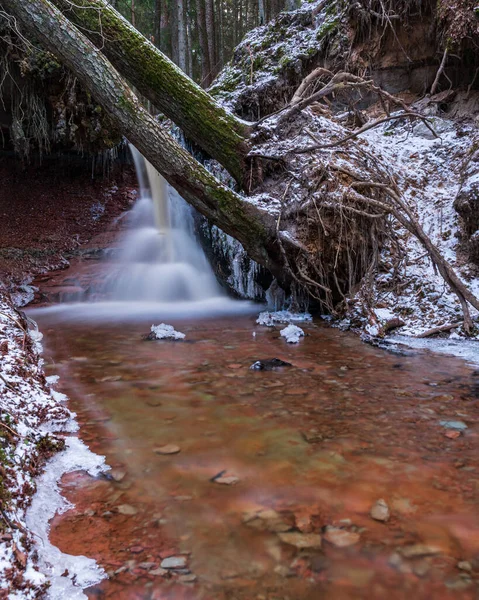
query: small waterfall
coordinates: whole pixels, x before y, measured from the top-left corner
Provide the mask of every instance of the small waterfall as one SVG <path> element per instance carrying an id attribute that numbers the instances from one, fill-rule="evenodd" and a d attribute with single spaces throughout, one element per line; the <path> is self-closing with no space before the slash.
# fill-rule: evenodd
<path id="1" fill-rule="evenodd" d="M 113 321 L 184 319 L 256 313 L 259 307 L 249 302 L 229 298 L 221 288 L 195 234 L 195 219 L 193 210 L 138 151 L 130 145 L 136 169 L 140 190 L 139 197 L 133 208 L 125 217 L 127 228 L 118 248 L 106 253 L 107 264 L 103 263 L 100 275 L 92 279 L 87 291 L 78 298 L 69 297 L 69 301 L 36 310 L 44 313 L 54 313 L 67 319 Z"/>
<path id="2" fill-rule="evenodd" d="M 111 291 L 111 299 L 118 301 L 173 302 L 182 301 L 198 301 L 220 296 L 221 292 L 212 270 L 194 234 L 192 211 L 188 204 L 167 183 L 151 164 L 146 161 L 136 149 L 132 147 L 132 151 L 140 185 L 140 197 L 133 209 L 129 219 L 131 228 L 126 237 L 123 250 L 119 257 L 121 268 L 114 276 L 115 281 Z"/>

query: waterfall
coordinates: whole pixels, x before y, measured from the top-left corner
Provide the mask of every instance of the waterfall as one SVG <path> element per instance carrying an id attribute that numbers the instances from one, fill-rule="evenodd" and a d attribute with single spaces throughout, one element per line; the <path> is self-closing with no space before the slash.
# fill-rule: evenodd
<path id="1" fill-rule="evenodd" d="M 228 297 L 218 283 L 212 269 L 196 236 L 193 210 L 137 150 L 130 145 L 136 169 L 140 191 L 139 197 L 131 211 L 125 216 L 126 230 L 119 242 L 119 249 L 106 253 L 109 262 L 101 264 L 101 274 L 93 278 L 87 292 L 82 295 L 80 302 L 66 302 L 37 310 L 41 312 L 54 312 L 69 319 L 80 319 L 89 321 L 93 319 L 124 321 L 138 319 L 181 319 L 253 313 L 260 307 L 246 301 L 239 301 Z"/>
<path id="2" fill-rule="evenodd" d="M 130 218 L 131 229 L 125 239 L 124 248 L 119 257 L 121 268 L 115 275 L 115 281 L 111 294 L 112 300 L 123 301 L 171 302 L 184 301 L 198 301 L 223 295 L 202 249 L 195 237 L 192 211 L 190 207 L 141 154 L 133 147 L 132 151 L 140 185 L 140 197 L 133 209 Z"/>

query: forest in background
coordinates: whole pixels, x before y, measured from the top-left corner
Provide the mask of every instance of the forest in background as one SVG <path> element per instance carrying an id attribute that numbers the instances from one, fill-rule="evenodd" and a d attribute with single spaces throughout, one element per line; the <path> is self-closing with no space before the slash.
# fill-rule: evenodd
<path id="1" fill-rule="evenodd" d="M 186 73 L 203 87 L 208 87 L 225 64 L 231 59 L 234 49 L 248 31 L 271 20 L 283 10 L 294 10 L 299 4 L 298 0 L 114 0 L 109 3 L 114 7 Z"/>

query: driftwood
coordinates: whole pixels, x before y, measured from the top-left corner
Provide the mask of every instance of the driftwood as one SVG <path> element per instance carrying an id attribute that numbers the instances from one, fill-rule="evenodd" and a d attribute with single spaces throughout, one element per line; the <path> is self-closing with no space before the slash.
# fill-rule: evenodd
<path id="1" fill-rule="evenodd" d="M 436 327 L 430 329 L 414 337 L 417 338 L 427 338 L 439 333 L 447 332 L 460 326 L 465 322 L 459 321 L 457 322 L 451 323 Z"/>

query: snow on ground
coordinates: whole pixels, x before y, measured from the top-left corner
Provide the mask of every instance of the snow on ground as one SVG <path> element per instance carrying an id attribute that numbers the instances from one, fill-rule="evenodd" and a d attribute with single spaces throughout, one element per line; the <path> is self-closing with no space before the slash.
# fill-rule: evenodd
<path id="1" fill-rule="evenodd" d="M 93 474 L 104 468 L 104 459 L 93 454 L 78 439 L 52 432 L 73 432 L 78 428 L 73 415 L 64 404 L 67 397 L 51 389 L 57 378 L 45 378 L 42 367 L 41 332 L 28 329 L 29 323 L 14 309 L 10 300 L 0 290 L 0 552 L 0 588 L 9 598 L 27 600 L 43 597 L 48 585 L 54 591 L 59 583 L 65 591 L 64 595 L 56 595 L 49 591 L 50 598 L 85 598 L 77 584 L 97 582 L 104 576 L 95 562 L 84 558 L 70 557 L 53 548 L 48 540 L 48 522 L 59 508 L 67 506 L 59 494 L 57 483 L 64 472 L 84 467 Z M 42 476 L 37 480 L 47 459 L 52 456 Z M 69 576 L 61 577 L 67 568 Z"/>
<path id="2" fill-rule="evenodd" d="M 435 116 L 430 122 L 439 136 L 435 138 L 423 122 L 410 123 L 405 120 L 382 125 L 360 136 L 369 142 L 368 147 L 395 176 L 405 199 L 414 210 L 423 228 L 456 272 L 475 294 L 479 294 L 479 281 L 476 268 L 464 261 L 459 252 L 458 237 L 459 219 L 453 204 L 460 186 L 462 167 L 467 154 L 477 141 L 477 129 L 473 125 L 459 124 Z M 437 326 L 462 321 L 462 313 L 459 301 L 436 271 L 426 251 L 416 238 L 398 226 L 397 233 L 408 254 L 397 279 L 390 260 L 390 249 L 386 248 L 382 255 L 382 268 L 376 280 L 376 296 L 375 301 L 377 322 L 371 322 L 364 328 L 372 335 L 377 335 L 382 324 L 396 317 L 406 323 L 399 331 L 401 335 L 415 336 Z M 461 328 L 451 335 L 462 335 Z M 478 314 L 472 309 L 473 318 Z"/>

